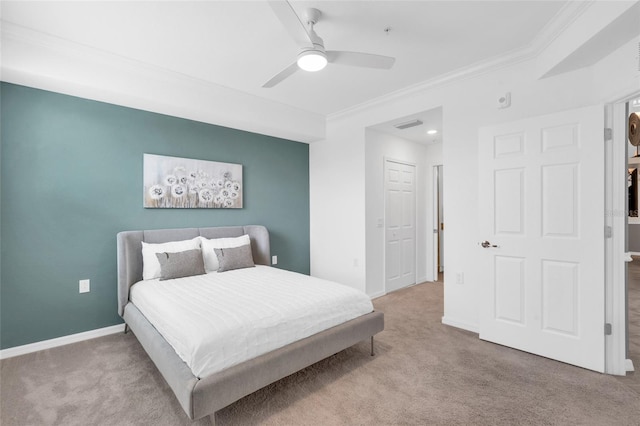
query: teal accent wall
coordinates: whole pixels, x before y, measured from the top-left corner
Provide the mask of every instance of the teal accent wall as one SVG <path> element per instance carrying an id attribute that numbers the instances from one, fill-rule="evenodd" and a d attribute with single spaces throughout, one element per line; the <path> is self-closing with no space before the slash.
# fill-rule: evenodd
<path id="1" fill-rule="evenodd" d="M 0 167 L 1 178 L 0 221 L 1 225 L 0 348 L 7 348 L 122 323 L 117 313 L 116 290 L 116 233 L 124 230 L 262 224 L 270 230 L 272 254 L 278 255 L 278 267 L 309 274 L 309 156 L 306 144 L 49 92 L 6 83 L 0 85 L 1 140 Z M 143 153 L 243 164 L 244 209 L 146 209 L 142 207 Z M 79 279 L 91 279 L 91 293 L 78 294 Z"/>

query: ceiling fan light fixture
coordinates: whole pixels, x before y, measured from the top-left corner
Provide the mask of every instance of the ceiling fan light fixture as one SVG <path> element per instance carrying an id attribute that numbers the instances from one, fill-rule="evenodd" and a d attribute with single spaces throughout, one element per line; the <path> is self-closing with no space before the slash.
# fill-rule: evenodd
<path id="1" fill-rule="evenodd" d="M 305 71 L 314 72 L 322 70 L 327 64 L 327 58 L 325 53 L 319 50 L 307 50 L 302 52 L 298 56 L 297 63 L 300 69 Z"/>

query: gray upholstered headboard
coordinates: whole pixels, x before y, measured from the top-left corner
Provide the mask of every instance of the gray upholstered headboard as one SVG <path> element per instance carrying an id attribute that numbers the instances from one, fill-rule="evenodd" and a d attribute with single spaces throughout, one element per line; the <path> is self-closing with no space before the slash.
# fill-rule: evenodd
<path id="1" fill-rule="evenodd" d="M 265 226 L 258 225 L 242 226 L 197 228 L 167 229 L 135 231 L 125 231 L 117 234 L 118 295 L 118 315 L 123 316 L 124 307 L 128 302 L 130 286 L 142 279 L 142 242 L 153 243 L 160 243 L 190 239 L 200 236 L 211 239 L 215 238 L 236 237 L 246 234 L 250 236 L 253 257 L 255 264 L 270 265 L 271 259 L 269 233 Z"/>

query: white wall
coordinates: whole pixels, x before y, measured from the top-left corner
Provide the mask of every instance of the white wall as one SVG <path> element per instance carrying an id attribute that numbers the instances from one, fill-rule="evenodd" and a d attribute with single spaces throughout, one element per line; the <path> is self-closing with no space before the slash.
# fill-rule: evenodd
<path id="1" fill-rule="evenodd" d="M 310 270 L 312 275 L 340 282 L 365 291 L 365 237 L 364 233 L 365 175 L 364 171 L 365 157 L 364 153 L 365 127 L 341 126 L 337 123 L 328 130 L 332 133 L 323 142 L 310 144 L 310 238 L 312 242 L 310 248 Z"/>
<path id="2" fill-rule="evenodd" d="M 441 106 L 443 110 L 443 162 L 446 171 L 444 200 L 447 229 L 445 284 L 445 323 L 477 331 L 478 316 L 476 291 L 478 276 L 475 258 L 483 236 L 479 234 L 477 215 L 477 134 L 480 127 L 584 106 L 612 101 L 614 97 L 635 91 L 640 85 L 640 73 L 637 67 L 637 40 L 632 40 L 594 66 L 541 80 L 536 79 L 536 58 L 452 83 L 439 85 L 376 103 L 369 107 L 331 118 L 327 124 L 327 139 L 310 145 L 311 237 L 312 275 L 333 279 L 363 290 L 367 290 L 368 270 L 361 264 L 354 266 L 353 259 L 365 259 L 366 252 L 365 153 L 365 128 L 384 121 Z M 507 91 L 512 93 L 512 107 L 499 111 L 496 99 Z M 338 183 L 344 183 L 349 192 L 337 193 L 331 189 Z M 454 284 L 456 272 L 464 272 L 465 282 L 461 285 Z"/>
<path id="3" fill-rule="evenodd" d="M 438 149 L 399 138 L 367 128 L 365 135 L 365 230 L 366 237 L 365 258 L 366 263 L 365 290 L 370 296 L 375 297 L 385 294 L 384 263 L 384 227 L 378 227 L 378 219 L 384 219 L 385 208 L 384 199 L 384 159 L 399 160 L 416 166 L 416 282 L 424 282 L 433 276 L 432 248 L 433 238 L 431 233 L 432 215 L 432 164 L 441 160 L 441 155 L 438 156 Z"/>

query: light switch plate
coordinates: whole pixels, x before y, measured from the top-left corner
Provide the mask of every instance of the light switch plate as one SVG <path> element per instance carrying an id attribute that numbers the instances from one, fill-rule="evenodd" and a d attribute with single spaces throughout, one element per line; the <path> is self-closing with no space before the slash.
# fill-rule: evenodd
<path id="1" fill-rule="evenodd" d="M 90 281 L 89 279 L 79 280 L 79 293 L 85 293 L 90 292 Z"/>

